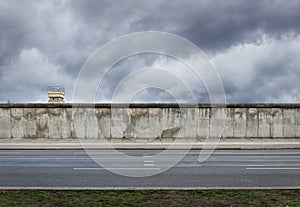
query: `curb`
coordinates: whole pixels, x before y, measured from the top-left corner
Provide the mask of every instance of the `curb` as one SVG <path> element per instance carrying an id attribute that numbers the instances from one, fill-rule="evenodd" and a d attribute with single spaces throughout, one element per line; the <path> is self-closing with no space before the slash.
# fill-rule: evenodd
<path id="1" fill-rule="evenodd" d="M 279 187 L 281 186 L 267 187 L 262 186 L 244 187 L 231 186 L 226 187 L 222 186 L 218 187 L 44 187 L 40 186 L 28 187 L 5 187 L 0 186 L 0 190 L 60 190 L 64 191 L 73 190 L 181 190 L 233 190 L 295 190 L 300 189 L 300 186 L 285 186 Z"/>
<path id="2" fill-rule="evenodd" d="M 300 142 L 280 143 L 282 142 L 262 143 L 255 143 L 219 143 L 216 147 L 214 144 L 194 143 L 191 147 L 191 143 L 177 143 L 172 146 L 172 143 L 150 143 L 146 144 L 132 143 L 110 143 L 109 145 L 104 143 L 84 143 L 83 145 L 80 143 L 0 143 L 0 150 L 27 150 L 31 149 L 40 150 L 82 150 L 86 149 L 93 150 L 110 150 L 114 149 L 121 150 L 180 150 L 188 149 L 195 150 L 264 150 L 287 149 L 300 149 Z"/>

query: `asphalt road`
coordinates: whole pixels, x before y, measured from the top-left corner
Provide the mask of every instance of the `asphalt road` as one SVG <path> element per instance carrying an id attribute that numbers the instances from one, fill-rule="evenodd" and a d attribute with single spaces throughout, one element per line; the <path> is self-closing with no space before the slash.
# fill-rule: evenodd
<path id="1" fill-rule="evenodd" d="M 152 150 L 127 150 L 120 151 L 131 159 L 125 159 L 118 157 L 116 153 L 108 150 L 91 151 L 95 160 L 101 162 L 102 166 L 100 166 L 88 156 L 86 152 L 82 150 L 0 150 L 0 187 L 98 187 L 102 188 L 119 187 L 169 187 L 173 188 L 182 187 L 186 188 L 193 187 L 199 188 L 212 187 L 300 187 L 300 150 L 217 150 L 204 162 L 198 161 L 200 151 L 196 150 L 189 151 L 187 155 L 178 163 L 171 167 L 170 162 L 175 161 L 182 155 L 184 155 L 184 151 L 178 150 L 159 156 L 160 151 Z M 146 177 L 129 177 L 116 174 L 110 171 L 114 171 L 123 174 L 138 176 L 149 173 L 154 175 Z M 160 171 L 167 169 L 165 172 L 160 173 Z M 136 158 L 134 161 L 130 158 Z"/>

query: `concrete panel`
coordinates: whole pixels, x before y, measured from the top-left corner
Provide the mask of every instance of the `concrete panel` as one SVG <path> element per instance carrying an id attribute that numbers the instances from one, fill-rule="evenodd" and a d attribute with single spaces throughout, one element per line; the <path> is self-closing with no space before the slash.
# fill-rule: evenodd
<path id="1" fill-rule="evenodd" d="M 125 128 L 123 131 L 123 137 L 129 139 L 130 139 L 133 141 L 138 138 L 136 134 L 141 133 L 137 127 L 136 126 L 138 123 L 139 125 L 140 118 L 139 114 L 138 109 L 132 108 L 123 108 L 123 120 L 126 127 Z"/>
<path id="2" fill-rule="evenodd" d="M 125 112 L 122 108 L 111 108 L 111 138 L 121 138 L 122 140 L 123 136 L 125 139 L 125 137 L 123 134 L 123 133 L 126 129 L 128 121 L 127 113 L 127 109 Z"/>
<path id="3" fill-rule="evenodd" d="M 234 138 L 245 138 L 247 135 L 247 110 L 244 108 L 235 108 L 234 111 Z"/>
<path id="4" fill-rule="evenodd" d="M 149 123 L 150 133 L 150 137 L 154 139 L 157 138 L 161 138 L 163 130 L 169 128 L 165 125 L 167 125 L 167 118 L 169 117 L 164 117 L 162 116 L 163 110 L 160 108 L 149 108 L 149 112 L 148 110 L 149 116 Z"/>
<path id="5" fill-rule="evenodd" d="M 197 135 L 197 130 L 198 116 L 196 114 L 196 108 L 185 108 L 185 115 L 184 132 L 184 138 L 192 139 L 196 139 Z M 197 111 L 198 113 L 198 110 Z"/>
<path id="6" fill-rule="evenodd" d="M 73 113 L 72 113 L 74 128 L 74 136 L 79 139 L 85 139 L 86 135 L 86 115 L 85 108 L 73 108 Z"/>
<path id="7" fill-rule="evenodd" d="M 210 128 L 209 134 L 210 138 L 221 138 L 223 132 L 224 122 L 224 112 L 223 108 L 211 108 L 210 125 L 209 130 Z"/>
<path id="8" fill-rule="evenodd" d="M 48 110 L 49 116 L 49 120 L 48 124 L 49 128 L 49 138 L 56 138 L 54 139 L 62 138 L 62 109 L 60 108 L 49 108 Z"/>
<path id="9" fill-rule="evenodd" d="M 36 115 L 36 109 L 34 108 L 24 108 L 24 138 L 36 138 L 37 132 Z"/>
<path id="10" fill-rule="evenodd" d="M 174 120 L 173 113 L 172 109 L 168 108 L 149 108 L 149 122 L 150 134 L 150 138 L 154 139 L 157 138 L 172 138 L 174 133 L 175 134 L 175 136 L 179 129 L 174 128 Z"/>
<path id="11" fill-rule="evenodd" d="M 150 129 L 149 116 L 149 112 L 147 108 L 133 108 L 135 109 L 131 110 L 130 123 L 133 125 L 135 133 L 135 138 L 140 139 L 150 139 Z"/>
<path id="12" fill-rule="evenodd" d="M 130 108 L 128 109 L 123 109 L 123 113 L 124 112 L 126 111 L 126 115 L 123 116 L 126 118 L 126 128 L 123 134 L 126 138 L 133 139 L 149 139 L 150 137 L 149 116 L 148 109 L 146 108 Z"/>
<path id="13" fill-rule="evenodd" d="M 259 127 L 258 114 L 258 109 L 256 108 L 251 108 L 247 109 L 247 137 L 250 138 L 257 138 L 258 136 Z"/>
<path id="14" fill-rule="evenodd" d="M 72 108 L 63 108 L 62 111 L 62 121 L 61 119 L 62 125 L 62 138 L 76 138 L 75 130 L 74 127 L 73 116 L 72 112 L 73 112 Z"/>
<path id="15" fill-rule="evenodd" d="M 291 138 L 295 137 L 295 131 L 296 133 L 295 124 L 295 119 L 296 109 L 284 109 L 283 112 L 283 125 L 284 123 L 283 133 L 285 138 Z"/>
<path id="16" fill-rule="evenodd" d="M 295 137 L 300 138 L 300 109 L 296 109 L 295 112 L 296 113 L 295 116 L 295 122 L 296 120 L 295 126 L 296 128 L 295 133 Z"/>
<path id="17" fill-rule="evenodd" d="M 270 122 L 271 110 L 270 108 L 264 108 L 262 109 L 258 109 L 259 126 L 258 137 L 263 138 L 270 138 L 271 136 L 271 126 Z"/>
<path id="18" fill-rule="evenodd" d="M 98 122 L 99 134 L 99 138 L 103 138 L 108 139 L 110 138 L 111 131 L 111 112 L 109 108 L 98 108 L 96 112 L 96 114 Z"/>
<path id="19" fill-rule="evenodd" d="M 223 108 L 223 114 L 224 114 L 222 118 L 223 118 L 224 125 L 222 135 L 223 138 L 233 138 L 234 136 L 234 115 L 235 117 L 234 109 L 228 108 Z"/>
<path id="20" fill-rule="evenodd" d="M 11 125 L 11 133 L 12 138 L 23 138 L 24 136 L 24 128 L 23 130 L 24 124 L 23 126 L 24 120 L 24 109 L 22 108 L 12 108 L 10 109 L 11 115 L 10 113 Z"/>
<path id="21" fill-rule="evenodd" d="M 161 115 L 162 115 L 160 120 L 161 122 L 161 138 L 173 138 L 173 136 L 177 134 L 179 130 L 179 128 L 176 128 L 174 122 L 174 114 L 173 109 L 169 108 L 163 108 L 162 111 Z"/>
<path id="22" fill-rule="evenodd" d="M 11 138 L 11 131 L 10 114 L 10 109 L 8 108 L 0 108 L 0 138 L 6 138 L 4 139 Z"/>
<path id="23" fill-rule="evenodd" d="M 272 108 L 271 111 L 271 137 L 274 138 L 282 138 L 283 136 L 283 113 L 282 109 L 278 108 Z"/>
<path id="24" fill-rule="evenodd" d="M 209 133 L 210 115 L 210 108 L 198 108 L 198 118 L 197 131 L 196 129 L 197 134 L 197 138 L 200 139 L 205 139 L 209 137 Z M 196 112 L 197 114 L 197 109 Z"/>
<path id="25" fill-rule="evenodd" d="M 39 138 L 49 138 L 49 128 L 48 124 L 49 120 L 48 109 L 46 108 L 36 108 L 36 137 Z"/>
<path id="26" fill-rule="evenodd" d="M 99 132 L 98 121 L 96 114 L 96 109 L 92 108 L 90 109 L 85 109 L 86 117 L 86 138 L 96 138 L 96 140 L 99 136 Z"/>
<path id="27" fill-rule="evenodd" d="M 126 126 L 122 133 L 124 138 L 130 139 L 134 140 L 136 137 L 136 131 L 135 127 L 131 121 L 131 118 L 134 113 L 134 109 L 132 109 L 124 108 L 123 111 L 122 117 L 119 117 L 123 119 L 123 123 Z"/>
<path id="28" fill-rule="evenodd" d="M 184 138 L 185 132 L 185 128 L 184 130 L 186 123 L 185 124 L 186 118 L 186 108 L 173 108 L 168 112 L 170 112 L 170 116 L 172 119 L 172 125 L 170 129 L 171 129 L 172 133 L 172 138 Z"/>

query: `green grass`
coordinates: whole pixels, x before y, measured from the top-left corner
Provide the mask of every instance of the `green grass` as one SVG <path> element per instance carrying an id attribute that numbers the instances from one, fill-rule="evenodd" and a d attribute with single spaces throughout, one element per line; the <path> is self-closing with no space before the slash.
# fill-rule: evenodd
<path id="1" fill-rule="evenodd" d="M 95 191 L 91 190 L 79 191 L 36 190 L 35 190 L 2 190 L 0 193 L 0 206 L 26 206 L 30 207 L 71 206 L 136 206 L 187 206 L 191 207 L 195 206 L 216 207 L 230 206 L 235 207 L 243 206 L 262 207 L 262 206 L 269 207 L 300 207 L 300 190 L 184 190 L 180 191 L 176 190 L 111 190 Z"/>

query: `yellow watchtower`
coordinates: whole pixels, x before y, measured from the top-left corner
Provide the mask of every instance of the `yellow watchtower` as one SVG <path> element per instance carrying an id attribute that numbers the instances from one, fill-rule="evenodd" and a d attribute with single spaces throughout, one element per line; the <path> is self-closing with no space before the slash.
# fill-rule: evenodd
<path id="1" fill-rule="evenodd" d="M 49 97 L 48 103 L 64 103 L 64 101 L 65 89 L 63 87 L 59 86 L 48 86 L 48 99 Z"/>

